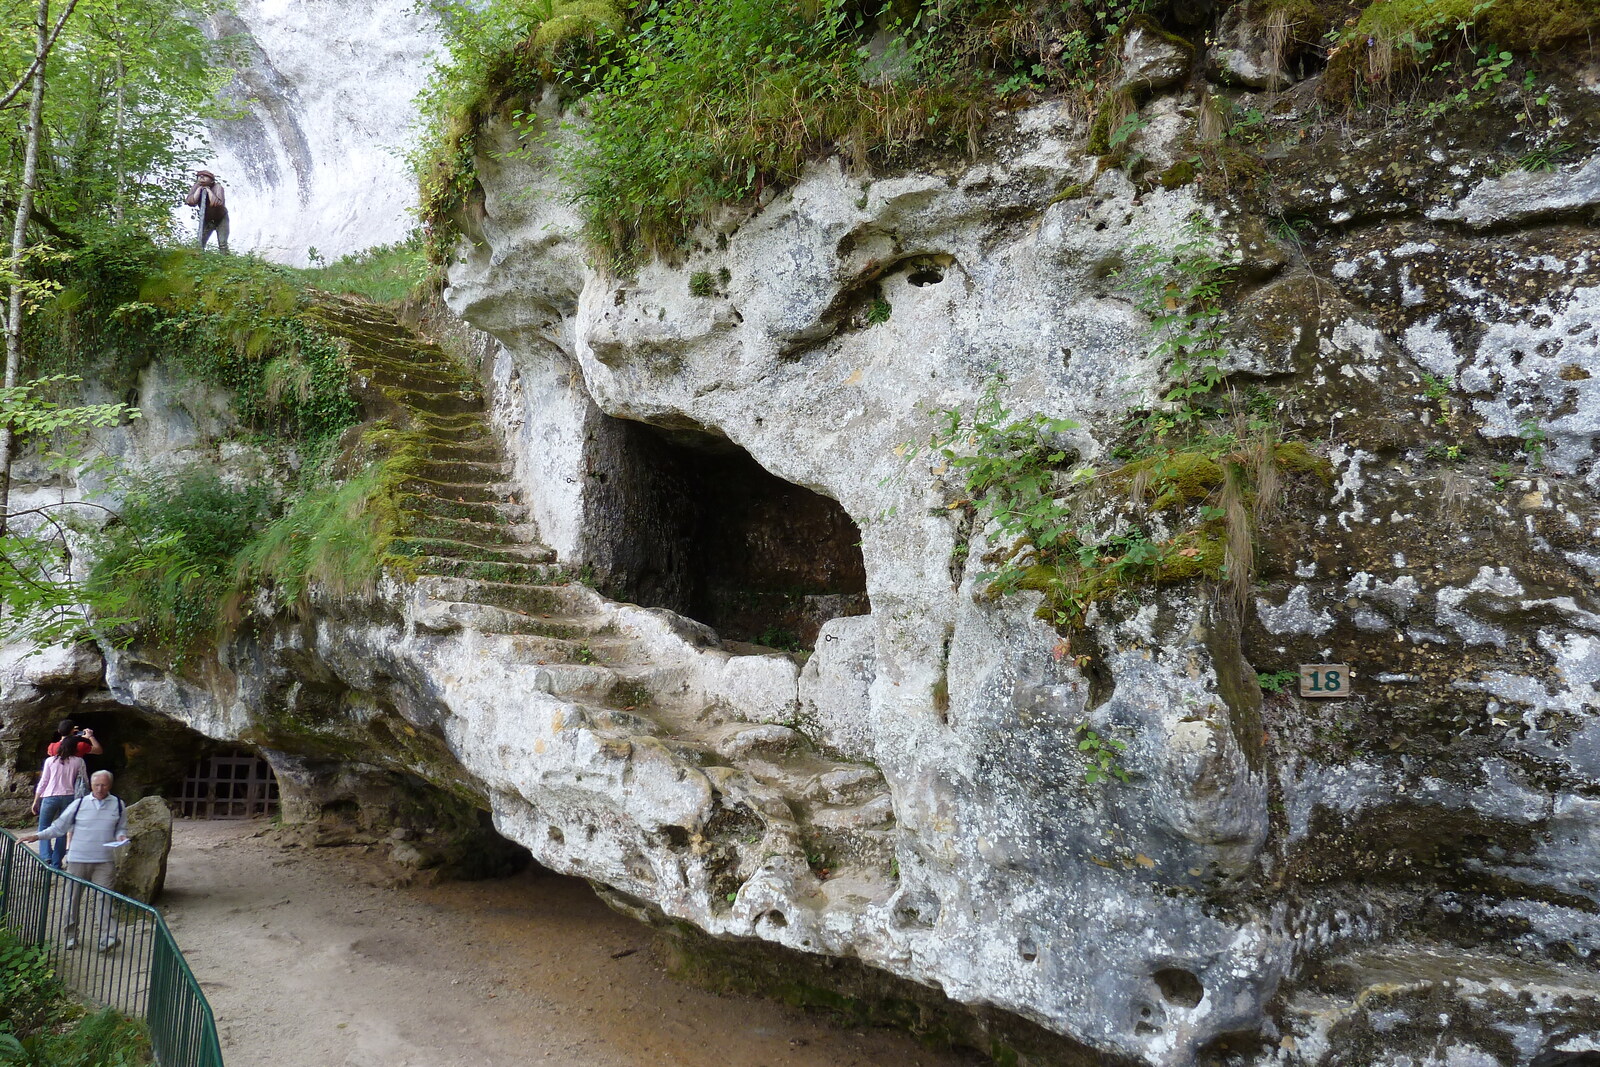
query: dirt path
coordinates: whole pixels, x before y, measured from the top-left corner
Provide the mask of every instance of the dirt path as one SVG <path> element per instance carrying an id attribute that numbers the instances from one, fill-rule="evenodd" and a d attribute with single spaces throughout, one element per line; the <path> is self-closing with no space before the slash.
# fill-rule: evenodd
<path id="1" fill-rule="evenodd" d="M 162 909 L 216 1011 L 227 1067 L 496 1067 L 546 1062 L 566 1067 L 969 1067 L 974 1061 L 958 1054 L 930 1052 L 904 1034 L 842 1030 L 827 1020 L 758 999 L 715 996 L 671 981 L 650 956 L 648 929 L 607 909 L 581 881 L 546 874 L 397 890 L 363 881 L 368 868 L 360 848 L 288 849 L 259 833 L 260 823 L 178 821 Z"/>

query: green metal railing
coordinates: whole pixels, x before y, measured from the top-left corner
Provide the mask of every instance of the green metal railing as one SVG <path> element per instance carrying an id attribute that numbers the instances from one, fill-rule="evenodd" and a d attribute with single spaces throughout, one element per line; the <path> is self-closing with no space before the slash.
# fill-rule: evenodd
<path id="1" fill-rule="evenodd" d="M 206 998 L 159 912 L 145 904 L 52 868 L 11 833 L 0 828 L 0 922 L 25 943 L 47 947 L 59 978 L 89 1001 L 147 1021 L 157 1063 L 164 1067 L 222 1067 L 223 1062 L 213 1014 Z M 76 947 L 67 948 L 70 934 L 76 934 Z M 102 948 L 112 936 L 116 943 Z"/>

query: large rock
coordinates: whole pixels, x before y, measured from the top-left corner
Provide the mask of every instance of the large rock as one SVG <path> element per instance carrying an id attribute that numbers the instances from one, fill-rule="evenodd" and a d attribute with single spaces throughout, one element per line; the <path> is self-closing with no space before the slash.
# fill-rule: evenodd
<path id="1" fill-rule="evenodd" d="M 166 801 L 160 797 L 150 796 L 129 805 L 126 812 L 131 843 L 119 852 L 113 888 L 118 892 L 147 903 L 153 903 L 163 889 L 172 838 L 173 815 Z"/>

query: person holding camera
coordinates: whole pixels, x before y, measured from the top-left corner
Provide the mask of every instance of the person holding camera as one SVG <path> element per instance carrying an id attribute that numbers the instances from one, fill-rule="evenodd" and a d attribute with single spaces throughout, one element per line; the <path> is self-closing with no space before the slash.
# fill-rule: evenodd
<path id="1" fill-rule="evenodd" d="M 77 753 L 79 743 L 75 729 L 70 722 L 64 722 L 57 741 L 51 745 L 37 784 L 31 812 L 38 817 L 37 831 L 44 832 L 74 800 L 88 792 L 87 769 L 84 761 Z M 61 870 L 65 861 L 66 843 L 64 836 L 46 840 L 39 852 L 47 865 Z M 84 742 L 85 752 L 90 751 L 89 742 Z"/>
<path id="2" fill-rule="evenodd" d="M 57 739 L 47 747 L 47 755 L 77 756 L 98 755 L 104 753 L 101 744 L 94 734 L 92 729 L 78 727 L 72 719 L 63 719 L 56 726 Z"/>
<path id="3" fill-rule="evenodd" d="M 185 201 L 187 205 L 199 208 L 199 249 L 203 253 L 211 233 L 216 233 L 219 250 L 224 254 L 228 253 L 229 226 L 224 187 L 212 172 L 200 169 L 196 174 L 196 180 Z"/>

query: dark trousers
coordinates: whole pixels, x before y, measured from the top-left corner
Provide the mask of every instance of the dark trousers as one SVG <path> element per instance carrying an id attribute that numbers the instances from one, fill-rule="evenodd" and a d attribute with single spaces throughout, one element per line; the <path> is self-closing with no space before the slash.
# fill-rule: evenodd
<path id="1" fill-rule="evenodd" d="M 228 243 L 229 231 L 229 220 L 225 214 L 220 220 L 213 222 L 202 219 L 200 226 L 199 243 L 200 251 L 204 251 L 208 240 L 212 233 L 216 234 L 219 250 L 226 255 L 229 251 Z"/>

